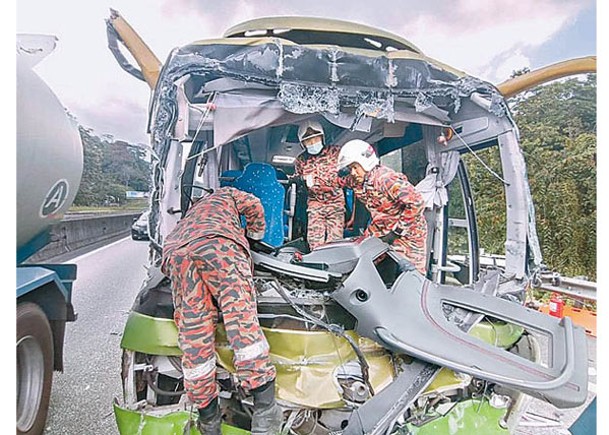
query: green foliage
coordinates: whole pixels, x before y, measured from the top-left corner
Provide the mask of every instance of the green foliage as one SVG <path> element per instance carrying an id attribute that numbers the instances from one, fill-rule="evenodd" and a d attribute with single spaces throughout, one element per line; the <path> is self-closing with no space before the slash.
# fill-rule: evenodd
<path id="1" fill-rule="evenodd" d="M 128 143 L 123 141 L 116 141 L 108 144 L 107 148 L 108 152 L 105 153 L 102 168 L 105 173 L 112 174 L 116 183 L 130 188 L 126 190 L 144 191 L 148 191 L 150 186 L 150 164 L 144 160 L 143 150 Z"/>
<path id="2" fill-rule="evenodd" d="M 472 154 L 464 156 L 473 193 L 478 224 L 478 231 L 480 246 L 487 253 L 503 254 L 505 249 L 506 229 L 506 211 L 504 207 L 506 200 L 502 181 L 486 169 Z M 501 175 L 501 162 L 498 148 L 494 147 L 476 152 L 477 156 L 495 173 Z"/>
<path id="3" fill-rule="evenodd" d="M 421 142 L 419 143 L 415 143 L 402 148 L 402 172 L 407 175 L 410 182 L 415 185 L 425 178 L 427 165 L 427 158 L 425 145 Z"/>
<path id="4" fill-rule="evenodd" d="M 88 213 L 96 214 L 96 215 L 104 213 L 112 214 L 121 213 L 135 213 L 133 212 L 141 213 L 149 207 L 149 200 L 145 197 L 140 199 L 133 199 L 121 205 L 117 205 L 115 204 L 107 206 L 72 206 L 69 211 L 69 213 L 76 213 L 82 215 Z"/>
<path id="5" fill-rule="evenodd" d="M 92 131 L 79 126 L 79 130 L 83 146 L 83 157 L 84 161 L 83 168 L 83 172 L 79 189 L 74 202 L 75 206 L 84 205 L 91 205 L 102 202 L 103 198 L 99 200 L 99 188 L 103 183 L 103 174 L 101 169 L 103 158 L 103 151 L 100 139 L 92 133 Z"/>
<path id="6" fill-rule="evenodd" d="M 126 201 L 126 191 L 149 191 L 151 180 L 151 164 L 145 160 L 145 153 L 142 148 L 119 140 L 115 141 L 110 138 L 101 138 L 93 133 L 91 129 L 79 126 L 80 133 L 83 144 L 84 163 L 83 174 L 79 190 L 74 202 L 74 207 L 109 205 L 107 204 L 123 205 Z"/>
<path id="7" fill-rule="evenodd" d="M 593 280 L 596 276 L 596 75 L 588 75 L 585 81 L 573 79 L 562 82 L 555 82 L 535 89 L 523 96 L 519 96 L 511 101 L 512 110 L 520 132 L 521 142 L 526 161 L 529 181 L 536 210 L 537 228 L 545 264 L 552 269 L 566 276 L 584 275 Z M 496 204 L 504 204 L 503 190 L 499 181 L 470 156 L 465 156 L 476 201 L 476 209 L 480 224 L 479 232 L 481 245 L 487 252 L 504 253 L 503 242 L 505 238 L 505 210 L 498 210 Z M 497 149 L 477 153 L 492 169 L 501 174 Z"/>

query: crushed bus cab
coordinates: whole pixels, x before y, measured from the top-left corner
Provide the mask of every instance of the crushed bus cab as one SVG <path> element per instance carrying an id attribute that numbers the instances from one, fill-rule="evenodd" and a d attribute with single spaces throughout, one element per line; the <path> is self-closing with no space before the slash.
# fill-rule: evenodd
<path id="1" fill-rule="evenodd" d="M 113 404 L 120 433 L 182 434 L 196 412 L 185 396 L 169 278 L 159 271 L 163 241 L 197 198 L 220 186 L 233 186 L 258 195 L 265 209 L 268 226 L 263 241 L 252 248 L 258 315 L 277 371 L 276 396 L 284 414 L 284 430 L 294 434 L 469 433 L 512 433 L 532 396 L 564 409 L 583 405 L 587 395 L 586 333 L 567 319 L 558 319 L 524 307 L 525 294 L 542 262 L 523 153 L 519 145 L 518 130 L 504 96 L 496 86 L 430 58 L 406 39 L 372 27 L 329 19 L 291 17 L 258 19 L 237 25 L 217 39 L 199 41 L 174 49 L 162 64 L 116 10 L 107 21 L 109 46 L 123 69 L 149 85 L 152 91 L 148 127 L 154 160 L 149 222 L 150 253 L 148 275 L 131 310 L 121 341 L 123 396 Z M 292 181 L 295 160 L 302 151 L 297 134 L 299 123 L 308 119 L 322 124 L 329 144 L 340 146 L 355 138 L 373 144 L 376 155 L 415 182 L 426 199 L 427 235 L 426 274 L 404 263 L 391 247 L 376 237 L 360 238 L 368 222 L 367 212 L 345 191 L 347 217 L 357 208 L 353 228 L 344 231 L 344 239 L 310 250 L 307 245 L 306 188 Z M 504 268 L 481 267 L 474 200 L 464 155 L 494 147 L 501 160 L 505 204 L 496 204 L 507 213 Z M 216 335 L 217 379 L 224 418 L 223 434 L 249 431 L 252 401 L 235 383 L 232 353 L 221 325 Z M 456 227 L 464 235 L 466 261 L 453 260 L 447 247 Z M 131 65 L 119 50 L 120 43 L 130 51 L 138 65 Z M 460 204 L 462 217 L 449 216 L 450 205 Z M 510 88 L 511 93 L 529 86 L 525 81 Z M 550 357 L 544 361 L 542 347 L 548 348 Z"/>

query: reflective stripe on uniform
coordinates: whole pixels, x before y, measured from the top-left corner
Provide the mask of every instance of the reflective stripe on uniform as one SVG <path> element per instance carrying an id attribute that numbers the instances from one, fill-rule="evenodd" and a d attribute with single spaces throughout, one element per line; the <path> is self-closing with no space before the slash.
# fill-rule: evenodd
<path id="1" fill-rule="evenodd" d="M 183 368 L 184 379 L 191 381 L 203 378 L 212 373 L 216 366 L 216 360 L 215 355 L 206 362 L 202 364 L 196 366 L 192 368 Z"/>
<path id="2" fill-rule="evenodd" d="M 263 231 L 256 232 L 252 231 L 248 231 L 246 236 L 254 240 L 261 240 L 264 236 L 265 232 Z"/>
<path id="3" fill-rule="evenodd" d="M 236 362 L 240 362 L 252 360 L 257 358 L 268 353 L 269 349 L 268 343 L 264 339 L 251 345 L 245 347 L 241 349 L 235 350 L 235 358 Z"/>

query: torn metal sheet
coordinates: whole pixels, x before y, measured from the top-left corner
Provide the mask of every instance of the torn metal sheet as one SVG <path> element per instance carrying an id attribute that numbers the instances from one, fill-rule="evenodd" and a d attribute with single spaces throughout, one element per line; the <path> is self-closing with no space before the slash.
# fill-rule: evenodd
<path id="1" fill-rule="evenodd" d="M 381 435 L 392 429 L 394 421 L 407 409 L 414 403 L 417 398 L 427 387 L 440 369 L 439 367 L 419 360 L 415 360 L 410 364 L 406 365 L 395 381 L 390 384 L 381 394 L 375 396 L 366 402 L 352 414 L 344 431 L 343 435 L 358 435 L 362 434 Z"/>
<path id="2" fill-rule="evenodd" d="M 532 247 L 534 256 L 533 263 L 541 263 L 541 253 L 535 227 L 530 225 L 533 218 L 530 213 L 534 212 L 532 199 L 526 176 L 526 166 L 523 154 L 516 136 L 512 133 L 507 133 L 499 136 L 499 148 L 504 178 L 506 182 L 505 188 L 506 202 L 508 211 L 507 222 L 507 230 L 505 246 L 506 262 L 506 272 L 513 275 L 518 279 L 524 279 L 528 272 L 526 261 L 528 248 Z M 534 264 L 532 268 L 538 268 L 540 264 Z"/>
<path id="3" fill-rule="evenodd" d="M 137 411 L 124 408 L 114 402 L 113 407 L 118 430 L 121 435 L 201 435 L 194 423 L 196 420 L 196 415 L 184 410 L 177 409 L 172 411 L 162 412 L 152 412 L 148 413 L 144 410 Z M 222 435 L 249 435 L 251 432 L 222 423 Z M 188 430 L 189 424 L 190 420 L 190 430 Z"/>
<path id="4" fill-rule="evenodd" d="M 371 57 L 331 48 L 313 48 L 286 44 L 277 39 L 261 39 L 259 43 L 247 45 L 213 44 L 190 45 L 173 50 L 164 66 L 155 94 L 150 127 L 154 147 L 161 155 L 163 147 L 168 145 L 165 140 L 175 120 L 175 81 L 186 74 L 196 74 L 202 78 L 203 84 L 222 78 L 263 85 L 278 90 L 278 98 L 287 110 L 296 113 L 328 112 L 336 113 L 344 107 L 353 107 L 363 113 L 377 113 L 379 117 L 392 120 L 392 107 L 397 98 L 419 98 L 418 107 L 423 111 L 434 110 L 439 117 L 443 111 L 459 111 L 460 99 L 468 97 L 474 91 L 488 95 L 499 94 L 491 84 L 472 77 L 461 77 L 430 65 L 424 58 L 389 58 L 385 56 Z M 371 92 L 387 96 L 374 101 L 371 97 Z"/>
<path id="5" fill-rule="evenodd" d="M 411 435 L 434 435 L 438 434 L 453 435 L 478 434 L 493 435 L 507 435 L 511 432 L 502 424 L 506 412 L 506 408 L 501 408 L 493 407 L 485 397 L 478 399 L 472 399 L 457 403 L 446 415 L 438 415 L 436 419 L 422 426 L 417 426 L 413 424 L 408 424 L 408 430 Z"/>
<path id="6" fill-rule="evenodd" d="M 585 333 L 582 328 L 574 327 L 568 318 L 559 320 L 524 307 L 518 303 L 475 290 L 431 283 L 415 270 L 404 270 L 389 289 L 376 271 L 374 260 L 383 252 L 377 239 L 372 238 L 360 242 L 361 255 L 351 274 L 336 291 L 331 293 L 331 297 L 358 319 L 356 330 L 360 335 L 367 337 L 392 350 L 410 355 L 422 360 L 516 389 L 547 401 L 560 408 L 578 406 L 587 398 L 587 358 Z M 483 342 L 469 335 L 469 331 L 475 322 L 455 320 L 451 318 L 455 308 L 474 313 L 480 319 L 484 315 L 540 332 L 550 338 L 551 365 L 545 367 Z M 495 284 L 487 290 L 494 291 Z"/>
<path id="7" fill-rule="evenodd" d="M 173 319 L 164 319 L 156 317 L 152 317 L 135 311 L 131 311 L 127 320 L 121 341 L 121 348 L 154 355 L 165 355 L 180 356 L 182 353 L 178 346 L 178 333 L 177 328 Z"/>

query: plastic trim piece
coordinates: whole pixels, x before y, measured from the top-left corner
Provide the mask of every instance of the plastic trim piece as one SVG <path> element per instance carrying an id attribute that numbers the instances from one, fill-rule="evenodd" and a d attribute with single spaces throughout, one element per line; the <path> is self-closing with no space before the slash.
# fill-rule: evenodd
<path id="1" fill-rule="evenodd" d="M 374 268 L 373 259 L 369 252 L 363 252 L 355 269 L 339 289 L 330 295 L 358 320 L 356 330 L 360 335 L 371 339 L 391 350 L 407 354 L 425 361 L 517 389 L 525 393 L 549 402 L 560 408 L 577 406 L 585 402 L 587 394 L 587 359 L 585 331 L 574 326 L 569 318 L 560 320 L 527 308 L 517 303 L 495 296 L 492 291 L 496 285 L 479 285 L 476 290 L 432 283 L 416 271 L 403 272 L 389 289 L 383 284 Z M 521 326 L 529 331 L 541 334 L 548 338 L 550 367 L 534 363 L 508 351 L 491 345 L 469 334 L 472 327 L 485 316 Z M 358 291 L 365 291 L 369 296 L 363 302 L 356 297 Z M 485 278 L 491 280 L 497 276 Z"/>

